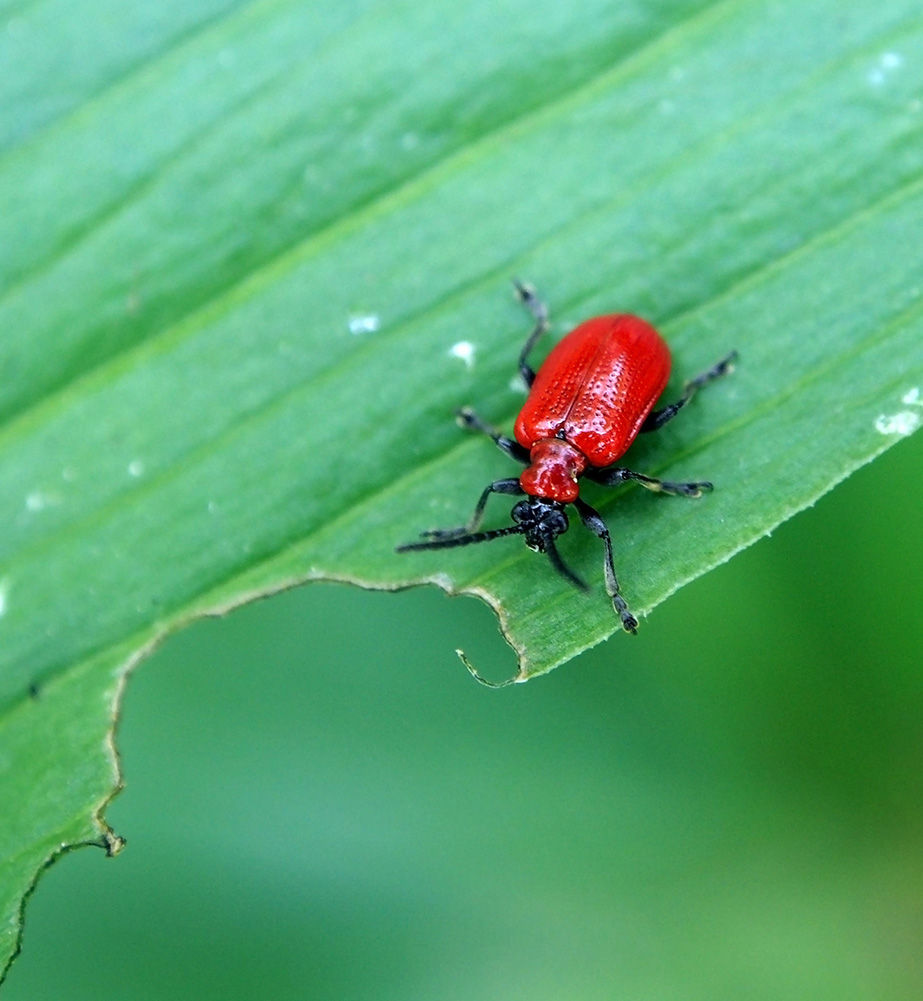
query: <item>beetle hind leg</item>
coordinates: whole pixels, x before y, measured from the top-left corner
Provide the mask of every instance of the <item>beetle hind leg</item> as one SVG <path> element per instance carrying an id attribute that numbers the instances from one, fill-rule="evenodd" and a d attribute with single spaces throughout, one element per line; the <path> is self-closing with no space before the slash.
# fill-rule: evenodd
<path id="1" fill-rule="evenodd" d="M 640 428 L 640 432 L 650 432 L 658 429 L 669 421 L 690 401 L 697 391 L 709 383 L 733 371 L 733 365 L 739 355 L 735 350 L 709 369 L 686 383 L 682 396 L 674 403 L 650 413 Z"/>
<path id="2" fill-rule="evenodd" d="M 522 349 L 518 361 L 518 367 L 520 374 L 527 386 L 531 388 L 535 378 L 535 372 L 527 362 L 527 357 L 537 341 L 549 328 L 549 323 L 547 306 L 538 296 L 534 287 L 517 279 L 512 280 L 519 300 L 533 316 L 535 324 Z"/>

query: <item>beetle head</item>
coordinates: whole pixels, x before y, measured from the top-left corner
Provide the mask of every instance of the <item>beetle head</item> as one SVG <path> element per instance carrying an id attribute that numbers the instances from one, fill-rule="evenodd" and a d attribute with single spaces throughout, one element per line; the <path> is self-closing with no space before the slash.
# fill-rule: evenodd
<path id="1" fill-rule="evenodd" d="M 556 548 L 555 539 L 568 530 L 569 521 L 563 505 L 559 502 L 537 497 L 530 497 L 515 504 L 511 512 L 511 517 L 522 534 L 528 548 L 536 552 L 547 553 L 555 570 L 581 590 L 587 590 L 586 583 L 564 564 Z"/>
<path id="2" fill-rule="evenodd" d="M 511 512 L 512 519 L 519 527 L 529 548 L 537 552 L 545 552 L 548 543 L 568 530 L 569 522 L 561 503 L 533 497 L 527 499 L 520 501 L 514 506 Z"/>
<path id="3" fill-rule="evenodd" d="M 483 531 L 469 531 L 465 526 L 459 529 L 426 533 L 428 540 L 397 546 L 398 552 L 452 548 L 491 540 L 517 534 L 523 536 L 527 546 L 534 551 L 546 553 L 556 571 L 580 590 L 587 590 L 586 584 L 562 562 L 555 545 L 555 538 L 567 531 L 569 524 L 563 503 L 546 498 L 529 496 L 513 507 L 511 514 L 513 524 L 505 527 Z"/>

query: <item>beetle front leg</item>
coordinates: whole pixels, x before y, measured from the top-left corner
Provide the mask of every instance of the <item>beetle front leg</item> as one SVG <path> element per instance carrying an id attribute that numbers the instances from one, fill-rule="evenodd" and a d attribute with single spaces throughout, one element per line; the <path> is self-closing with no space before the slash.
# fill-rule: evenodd
<path id="1" fill-rule="evenodd" d="M 605 546 L 604 571 L 607 592 L 624 629 L 633 634 L 637 633 L 638 621 L 629 610 L 627 604 L 621 595 L 619 583 L 614 569 L 613 554 L 610 534 L 605 522 L 599 513 L 579 497 L 574 502 L 583 524 L 603 541 Z"/>
<path id="2" fill-rule="evenodd" d="M 648 432 L 657 430 L 673 418 L 692 398 L 698 390 L 707 384 L 727 374 L 733 370 L 733 364 L 738 356 L 737 350 L 731 353 L 707 371 L 703 373 L 686 383 L 683 394 L 676 402 L 649 414 L 640 428 L 640 432 Z"/>
<path id="3" fill-rule="evenodd" d="M 537 341 L 549 328 L 549 324 L 547 307 L 538 297 L 534 287 L 514 278 L 513 282 L 518 298 L 529 311 L 535 320 L 535 325 L 524 345 L 519 357 L 518 366 L 520 374 L 527 386 L 531 388 L 535 378 L 535 371 L 528 365 L 527 357 Z"/>
<path id="4" fill-rule="evenodd" d="M 708 481 L 682 482 L 665 481 L 621 467 L 602 470 L 588 470 L 584 476 L 601 484 L 611 486 L 630 481 L 636 482 L 652 492 L 663 493 L 669 495 L 696 498 L 713 489 L 713 484 Z"/>
<path id="5" fill-rule="evenodd" d="M 515 460 L 527 465 L 531 462 L 529 451 L 522 446 L 516 441 L 500 433 L 481 419 L 472 409 L 466 407 L 459 410 L 456 415 L 458 423 L 464 428 L 476 430 L 488 435 L 501 450 Z"/>
<path id="6" fill-rule="evenodd" d="M 517 478 L 508 478 L 495 481 L 488 485 L 483 491 L 471 516 L 465 525 L 452 529 L 430 530 L 421 533 L 421 537 L 433 541 L 442 541 L 472 534 L 476 532 L 481 524 L 488 499 L 492 493 L 519 495 L 524 493 Z"/>

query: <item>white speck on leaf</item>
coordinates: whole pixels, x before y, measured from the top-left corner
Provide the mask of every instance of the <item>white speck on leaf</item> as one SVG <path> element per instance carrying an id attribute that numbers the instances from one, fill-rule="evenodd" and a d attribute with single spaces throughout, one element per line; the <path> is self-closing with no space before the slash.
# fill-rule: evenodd
<path id="1" fill-rule="evenodd" d="M 9 591 L 9 582 L 8 578 L 0 579 L 0 618 L 7 612 L 7 599 Z"/>
<path id="2" fill-rule="evenodd" d="M 142 476 L 145 470 L 144 463 L 139 459 L 135 459 L 130 461 L 127 468 L 129 475 L 135 478 L 138 478 Z"/>
<path id="3" fill-rule="evenodd" d="M 28 511 L 33 512 L 38 512 L 43 510 L 50 506 L 60 503 L 60 498 L 55 495 L 49 494 L 40 490 L 33 490 L 25 497 L 25 506 Z"/>
<path id="4" fill-rule="evenodd" d="M 869 71 L 867 75 L 868 82 L 873 86 L 879 87 L 884 84 L 889 75 L 901 67 L 904 61 L 900 53 L 889 51 L 880 55 L 876 63 Z"/>
<path id="5" fill-rule="evenodd" d="M 890 414 L 879 415 L 875 422 L 875 428 L 880 434 L 907 436 L 918 429 L 923 418 L 923 401 L 919 387 L 913 387 L 902 394 L 901 401 L 905 406 L 918 408 L 918 410 L 903 410 Z"/>
<path id="6" fill-rule="evenodd" d="M 470 341 L 460 341 L 452 345 L 448 352 L 450 356 L 457 358 L 463 361 L 468 369 L 473 368 L 476 351 L 475 347 Z"/>
<path id="7" fill-rule="evenodd" d="M 380 326 L 380 319 L 378 315 L 374 314 L 354 314 L 349 317 L 348 326 L 350 333 L 354 335 L 359 335 L 367 333 L 373 333 L 379 330 Z"/>

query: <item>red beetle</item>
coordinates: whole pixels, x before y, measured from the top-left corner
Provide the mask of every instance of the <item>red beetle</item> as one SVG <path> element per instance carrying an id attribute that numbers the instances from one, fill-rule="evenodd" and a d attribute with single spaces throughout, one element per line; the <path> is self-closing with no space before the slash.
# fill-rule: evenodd
<path id="1" fill-rule="evenodd" d="M 639 433 L 658 429 L 675 416 L 700 387 L 731 371 L 736 351 L 685 385 L 683 395 L 673 404 L 651 411 L 670 378 L 671 357 L 666 343 L 649 323 L 631 314 L 611 314 L 587 320 L 568 333 L 552 350 L 536 375 L 526 360 L 538 338 L 548 329 L 548 312 L 532 287 L 516 281 L 517 294 L 536 320 L 519 356 L 519 371 L 531 391 L 515 423 L 515 440 L 496 432 L 467 407 L 458 413 L 462 425 L 487 433 L 503 451 L 527 467 L 518 478 L 500 479 L 486 486 L 467 524 L 456 529 L 425 531 L 425 541 L 398 546 L 397 552 L 455 547 L 520 533 L 531 550 L 547 553 L 556 571 L 584 591 L 587 585 L 561 561 L 554 540 L 569 527 L 565 506 L 573 503 L 584 525 L 605 544 L 604 571 L 607 591 L 625 630 L 635 633 L 638 624 L 622 597 L 614 568 L 611 538 L 602 516 L 578 495 L 581 476 L 609 486 L 632 480 L 653 491 L 696 498 L 713 487 L 710 482 L 667 482 L 615 465 Z M 527 496 L 512 508 L 513 525 L 480 532 L 485 505 L 491 493 Z"/>

